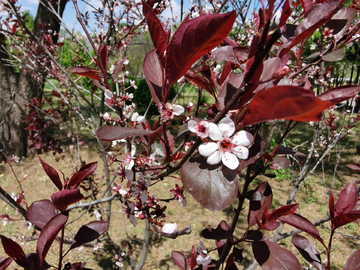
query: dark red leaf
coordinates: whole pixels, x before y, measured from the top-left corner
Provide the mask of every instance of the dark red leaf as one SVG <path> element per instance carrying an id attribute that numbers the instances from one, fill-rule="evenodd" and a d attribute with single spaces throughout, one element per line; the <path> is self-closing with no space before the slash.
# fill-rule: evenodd
<path id="1" fill-rule="evenodd" d="M 291 163 L 291 162 L 288 158 L 284 157 L 274 157 L 270 167 L 273 170 L 277 170 L 284 169 L 290 167 Z"/>
<path id="2" fill-rule="evenodd" d="M 192 248 L 191 257 L 189 261 L 190 261 L 190 269 L 194 269 L 197 265 L 196 258 L 196 250 L 194 246 L 192 246 Z"/>
<path id="3" fill-rule="evenodd" d="M 303 8 L 303 12 L 306 13 L 309 11 L 312 6 L 313 2 L 312 0 L 300 0 L 300 2 Z"/>
<path id="4" fill-rule="evenodd" d="M 71 204 L 75 203 L 83 199 L 84 197 L 80 192 L 79 188 L 75 188 L 77 189 L 67 190 L 63 190 L 53 194 L 51 196 L 53 203 L 58 210 L 62 212 L 66 211 L 67 207 Z"/>
<path id="5" fill-rule="evenodd" d="M 201 234 L 202 236 L 203 237 L 207 239 L 217 239 L 215 240 L 224 239 L 228 239 L 232 238 L 232 236 L 229 232 L 230 228 L 225 221 L 222 221 L 217 227 L 216 229 L 208 228 L 203 230 Z M 225 226 L 226 223 L 227 226 Z M 223 224 L 224 222 L 225 224 Z"/>
<path id="6" fill-rule="evenodd" d="M 302 270 L 301 265 L 295 255 L 289 251 L 280 247 L 277 243 L 272 242 L 268 241 L 262 241 L 258 242 L 253 242 L 252 245 L 253 253 L 255 258 L 263 270 Z"/>
<path id="7" fill-rule="evenodd" d="M 246 59 L 238 59 L 237 55 L 235 55 L 235 54 L 233 46 L 221 46 L 223 47 L 216 48 L 212 53 L 214 60 L 216 63 L 220 63 L 224 61 L 232 63 L 238 65 L 240 65 L 239 60 L 246 60 L 247 54 L 248 52 L 248 48 L 242 50 L 241 52 L 241 47 L 237 48 L 237 52 L 239 52 L 239 56 L 245 55 L 242 57 Z M 240 54 L 243 52 L 247 52 L 247 53 Z"/>
<path id="8" fill-rule="evenodd" d="M 322 243 L 323 243 L 323 241 L 315 225 L 310 222 L 310 221 L 298 214 L 295 213 L 290 215 L 280 217 L 279 220 L 303 231 L 309 234 L 315 238 Z"/>
<path id="9" fill-rule="evenodd" d="M 218 254 L 220 257 L 222 253 L 226 243 L 227 243 L 227 239 L 231 239 L 231 237 L 230 233 L 229 235 L 230 227 L 224 220 L 220 222 L 216 230 L 221 231 L 222 231 L 221 235 L 225 236 L 226 238 L 220 239 L 215 239 L 216 246 L 218 253 Z M 230 238 L 228 238 L 226 237 L 229 237 L 230 235 Z"/>
<path id="10" fill-rule="evenodd" d="M 317 98 L 321 99 L 319 100 L 327 101 L 331 102 L 331 105 L 335 105 L 343 101 L 345 101 L 357 95 L 357 94 L 360 90 L 360 86 L 353 86 L 345 85 L 335 88 L 331 89 L 318 96 Z"/>
<path id="11" fill-rule="evenodd" d="M 243 126 L 247 126 L 253 124 L 278 119 L 289 119 L 297 121 L 320 121 L 322 112 L 329 107 L 331 103 L 328 101 L 323 101 L 315 97 L 314 92 L 311 90 L 296 86 L 287 86 L 274 86 L 263 91 L 256 95 L 247 108 L 245 117 L 242 124 Z"/>
<path id="12" fill-rule="evenodd" d="M 49 177 L 55 185 L 59 190 L 62 190 L 62 184 L 59 175 L 55 169 L 48 164 L 43 161 L 39 155 L 39 159 L 41 163 L 44 170 Z"/>
<path id="13" fill-rule="evenodd" d="M 240 263 L 242 263 L 243 259 L 243 249 L 238 249 L 238 248 L 234 246 L 233 249 L 233 257 L 235 261 L 235 262 Z"/>
<path id="14" fill-rule="evenodd" d="M 292 238 L 292 242 L 301 254 L 306 261 L 307 261 L 318 270 L 322 270 L 321 259 L 320 255 L 317 249 L 313 243 L 309 240 L 301 235 L 295 234 Z"/>
<path id="15" fill-rule="evenodd" d="M 47 199 L 39 201 L 36 201 L 32 203 L 27 211 L 27 216 L 31 222 L 41 229 L 48 223 L 48 221 L 56 215 L 56 209 L 54 205 L 50 200 Z"/>
<path id="16" fill-rule="evenodd" d="M 360 250 L 356 250 L 356 251 L 352 253 L 349 257 L 346 262 L 343 270 L 360 270 Z"/>
<path id="17" fill-rule="evenodd" d="M 171 40 L 166 53 L 166 76 L 169 82 L 169 89 L 181 77 L 185 74 L 185 73 L 199 58 L 207 53 L 220 44 L 227 36 L 231 30 L 236 17 L 236 11 L 223 14 L 212 14 L 200 16 L 194 19 L 181 24 Z"/>
<path id="18" fill-rule="evenodd" d="M 185 269 L 185 265 L 187 265 L 186 260 L 184 254 L 178 251 L 172 251 L 171 256 L 176 265 L 182 269 L 183 270 L 187 270 L 188 268 L 187 266 L 187 269 Z"/>
<path id="19" fill-rule="evenodd" d="M 65 214 L 61 213 L 53 217 L 45 226 L 41 232 L 38 239 L 37 244 L 37 250 L 36 252 L 39 258 L 40 266 L 40 268 L 43 264 L 46 256 L 53 242 L 59 231 L 63 228 L 66 223 L 68 219 L 68 215 L 63 215 Z"/>
<path id="20" fill-rule="evenodd" d="M 279 208 L 271 212 L 270 217 L 269 215 L 269 220 L 275 220 L 281 218 L 279 217 L 290 215 L 294 213 L 297 209 L 299 205 L 300 204 L 292 204 L 290 205 L 286 205 Z"/>
<path id="21" fill-rule="evenodd" d="M 360 172 L 360 164 L 350 163 L 351 164 L 347 164 L 346 166 L 351 169 L 355 171 Z"/>
<path id="22" fill-rule="evenodd" d="M 299 43 L 304 41 L 308 37 L 312 35 L 315 31 L 317 29 L 331 19 L 331 18 L 339 9 L 344 1 L 342 0 L 330 0 L 326 2 L 318 5 L 313 5 L 311 9 L 306 13 L 304 18 L 298 26 L 295 31 L 295 38 L 290 40 L 289 42 L 280 53 L 280 57 L 287 53 L 292 47 Z"/>
<path id="23" fill-rule="evenodd" d="M 99 61 L 102 65 L 105 71 L 107 70 L 108 56 L 108 49 L 106 45 L 102 43 L 99 47 L 98 50 L 98 57 Z"/>
<path id="24" fill-rule="evenodd" d="M 184 75 L 184 77 L 191 81 L 195 83 L 204 89 L 212 95 L 214 96 L 214 92 L 210 82 L 203 77 L 197 74 L 191 69 L 189 69 Z"/>
<path id="25" fill-rule="evenodd" d="M 0 270 L 3 270 L 7 269 L 8 266 L 12 263 L 13 259 L 12 257 L 7 257 L 9 258 L 1 258 L 0 261 Z"/>
<path id="26" fill-rule="evenodd" d="M 355 184 L 356 183 L 350 183 L 342 190 L 339 196 L 339 198 L 336 204 L 334 209 L 335 211 L 335 216 L 343 213 L 347 213 L 353 210 L 356 204 L 357 200 L 357 188 Z"/>
<path id="27" fill-rule="evenodd" d="M 329 209 L 330 215 L 332 219 L 335 217 L 335 199 L 331 190 L 330 189 L 329 196 Z"/>
<path id="28" fill-rule="evenodd" d="M 271 208 L 272 200 L 272 191 L 270 185 L 266 182 L 262 182 L 256 189 L 253 194 L 251 194 L 249 211 L 248 216 L 248 226 L 251 227 L 256 224 L 257 224 L 257 220 L 261 220 L 263 216 L 265 209 L 269 209 Z"/>
<path id="29" fill-rule="evenodd" d="M 226 79 L 221 86 L 219 90 L 218 101 L 219 101 L 220 109 L 223 109 L 230 100 L 235 94 L 243 82 L 244 76 L 243 74 L 237 74 L 232 72 L 229 75 Z M 234 105 L 231 109 L 236 107 L 237 103 L 236 101 Z"/>
<path id="30" fill-rule="evenodd" d="M 341 48 L 327 54 L 323 56 L 322 55 L 322 60 L 328 62 L 336 62 L 342 60 L 345 56 L 345 52 L 343 48 Z"/>
<path id="31" fill-rule="evenodd" d="M 143 13 L 146 19 L 149 30 L 152 40 L 153 43 L 158 55 L 159 59 L 163 59 L 165 51 L 168 45 L 169 41 L 169 33 L 165 30 L 165 26 L 163 22 L 159 19 L 150 6 L 144 1 L 142 1 L 143 7 Z"/>
<path id="32" fill-rule="evenodd" d="M 356 14 L 356 10 L 352 8 L 346 7 L 342 7 L 332 18 L 326 25 L 329 29 L 333 29 L 333 34 L 336 40 L 339 40 L 343 35 L 349 28 L 353 22 L 354 18 Z M 330 22 L 332 22 L 333 21 L 332 25 Z M 344 26 L 344 22 L 345 20 L 345 24 Z"/>
<path id="33" fill-rule="evenodd" d="M 94 173 L 97 167 L 97 162 L 92 162 L 94 163 L 91 163 L 83 165 L 77 173 L 73 175 L 67 185 L 67 188 L 73 189 L 79 187 L 79 186 L 82 182 L 85 179 L 89 176 Z"/>
<path id="34" fill-rule="evenodd" d="M 123 138 L 136 136 L 140 136 L 152 134 L 156 131 L 149 130 L 137 129 L 124 127 L 116 126 L 103 126 L 98 129 L 96 135 L 97 133 L 98 138 L 104 141 L 110 141 L 119 140 Z"/>
<path id="35" fill-rule="evenodd" d="M 128 57 L 124 57 L 126 58 L 121 59 L 118 64 L 114 72 L 112 78 L 114 82 L 117 78 L 119 73 L 122 69 L 125 61 L 128 60 Z"/>
<path id="36" fill-rule="evenodd" d="M 212 166 L 208 165 L 205 158 L 192 158 L 183 165 L 181 169 L 181 179 L 186 189 L 193 197 L 197 201 L 204 207 L 212 211 L 220 211 L 227 207 L 236 199 L 239 185 L 239 179 L 236 171 L 229 171 L 225 166 L 219 165 Z"/>
<path id="37" fill-rule="evenodd" d="M 83 226 L 78 230 L 78 231 L 74 238 L 75 242 L 71 245 L 70 249 L 72 249 L 80 246 L 84 244 L 92 241 L 96 239 L 101 235 L 106 232 L 109 228 L 109 222 L 107 221 L 93 221 Z"/>
<path id="38" fill-rule="evenodd" d="M 360 211 L 352 211 L 344 214 L 341 214 L 337 216 L 335 216 L 335 218 L 330 221 L 332 221 L 333 229 L 335 229 L 360 219 Z"/>
<path id="39" fill-rule="evenodd" d="M 303 157 L 307 157 L 308 156 L 298 151 L 296 151 L 290 148 L 282 146 L 279 146 L 276 150 L 274 154 L 275 155 L 295 155 Z"/>
<path id="40" fill-rule="evenodd" d="M 164 97 L 162 92 L 163 80 L 163 70 L 156 52 L 156 50 L 150 50 L 146 55 L 143 62 L 143 69 L 144 75 L 151 92 L 152 98 L 153 98 L 155 103 L 159 106 L 161 102 L 164 102 L 165 97 Z"/>
<path id="41" fill-rule="evenodd" d="M 98 74 L 101 73 L 100 71 L 93 69 L 89 67 L 79 66 L 80 67 L 75 67 L 70 69 L 69 71 L 73 73 L 78 75 L 87 77 L 95 80 L 102 81 Z"/>
<path id="42" fill-rule="evenodd" d="M 11 257 L 16 261 L 16 263 L 22 267 L 27 268 L 28 266 L 27 259 L 26 261 L 26 256 L 21 246 L 12 240 L 2 235 L 0 235 L 1 240 L 2 242 L 3 248 L 6 254 Z"/>

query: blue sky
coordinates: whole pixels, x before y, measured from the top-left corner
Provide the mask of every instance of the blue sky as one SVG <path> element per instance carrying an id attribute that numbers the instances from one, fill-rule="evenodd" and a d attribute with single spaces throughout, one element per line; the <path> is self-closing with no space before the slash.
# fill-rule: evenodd
<path id="1" fill-rule="evenodd" d="M 64 12 L 63 19 L 66 23 L 69 28 L 72 29 L 74 28 L 79 31 L 81 27 L 79 25 L 76 18 L 75 11 L 72 1 L 69 1 L 66 6 L 66 8 Z M 29 10 L 32 15 L 35 17 L 39 1 L 37 0 L 20 0 L 19 2 L 23 10 Z M 180 14 L 180 0 L 175 0 L 177 1 L 172 0 L 173 11 L 175 16 Z M 91 9 L 80 0 L 78 0 L 78 4 L 81 12 L 85 12 L 87 10 L 91 11 Z M 102 6 L 101 1 L 99 0 L 86 0 L 91 4 L 96 7 Z M 191 5 L 189 0 L 184 0 L 184 11 L 186 11 Z M 163 14 L 165 18 L 172 16 L 169 8 Z"/>

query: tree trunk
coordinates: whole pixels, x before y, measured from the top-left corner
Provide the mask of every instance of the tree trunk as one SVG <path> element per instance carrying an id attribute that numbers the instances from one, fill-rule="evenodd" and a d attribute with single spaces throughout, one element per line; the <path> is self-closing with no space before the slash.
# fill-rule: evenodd
<path id="1" fill-rule="evenodd" d="M 4 51 L 0 50 L 0 145 L 7 156 L 15 155 L 19 157 L 26 157 L 28 153 L 27 149 L 28 145 L 27 140 L 28 132 L 24 129 L 26 126 L 23 121 L 27 118 L 28 110 L 25 105 L 30 103 L 33 98 L 38 97 L 41 101 L 45 79 L 36 80 L 30 70 L 22 68 L 17 72 L 14 67 L 8 65 L 8 56 Z M 51 32 L 59 33 L 60 29 L 60 24 L 55 16 L 45 7 L 41 4 L 39 4 L 36 16 L 34 21 L 33 32 L 34 36 L 43 42 L 43 34 Z M 59 11 L 60 18 L 62 16 L 67 0 L 60 0 L 58 6 L 54 1 L 45 1 L 49 6 L 51 2 L 54 9 Z M 6 37 L 0 33 L 0 46 L 5 46 Z M 58 39 L 58 35 L 52 35 L 53 43 L 56 44 Z M 41 53 L 36 56 L 41 57 L 46 55 Z M 44 77 L 48 74 L 41 73 Z M 0 159 L 5 158 L 1 154 Z M 37 72 L 40 72 L 38 68 Z"/>

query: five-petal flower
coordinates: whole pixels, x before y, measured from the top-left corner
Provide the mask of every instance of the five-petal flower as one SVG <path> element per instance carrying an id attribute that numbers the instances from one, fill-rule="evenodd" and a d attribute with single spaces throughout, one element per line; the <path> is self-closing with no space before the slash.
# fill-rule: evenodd
<path id="1" fill-rule="evenodd" d="M 249 154 L 248 146 L 252 143 L 254 139 L 252 135 L 248 132 L 243 130 L 238 132 L 233 136 L 235 129 L 235 124 L 229 117 L 225 117 L 217 125 L 213 123 L 209 123 L 209 137 L 213 140 L 218 142 L 206 142 L 199 146 L 199 151 L 201 155 L 207 157 L 207 163 L 211 165 L 217 164 L 221 162 L 227 167 L 232 170 L 237 169 L 240 163 L 238 159 L 247 159 Z"/>

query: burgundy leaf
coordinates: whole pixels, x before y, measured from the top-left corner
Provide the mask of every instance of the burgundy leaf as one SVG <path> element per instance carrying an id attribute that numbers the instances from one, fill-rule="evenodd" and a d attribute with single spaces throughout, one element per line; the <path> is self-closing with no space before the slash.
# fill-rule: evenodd
<path id="1" fill-rule="evenodd" d="M 335 211 L 335 216 L 343 213 L 347 213 L 353 210 L 355 207 L 357 200 L 357 188 L 355 184 L 356 183 L 350 183 L 342 190 L 339 196 L 339 198 L 336 204 L 334 209 Z"/>
<path id="2" fill-rule="evenodd" d="M 290 215 L 294 213 L 297 209 L 299 205 L 300 204 L 292 204 L 290 205 L 286 205 L 279 208 L 271 212 L 270 216 L 269 217 L 270 220 L 275 220 L 281 218 L 279 217 Z"/>
<path id="3" fill-rule="evenodd" d="M 272 242 L 268 241 L 262 241 L 258 242 L 253 242 L 252 245 L 253 253 L 255 258 L 263 270 L 302 270 L 301 265 L 295 255 L 289 251 L 280 247 L 277 243 Z"/>
<path id="4" fill-rule="evenodd" d="M 0 235 L 1 243 L 2 241 L 3 248 L 6 254 L 11 257 L 16 261 L 16 263 L 22 267 L 26 268 L 29 266 L 28 265 L 25 254 L 21 246 L 12 240 L 2 235 Z"/>
<path id="5" fill-rule="evenodd" d="M 236 199 L 239 185 L 239 179 L 236 171 L 229 172 L 225 166 L 217 165 L 214 166 L 208 165 L 205 158 L 192 158 L 183 165 L 181 169 L 181 179 L 187 191 L 192 195 L 194 199 L 207 209 L 214 211 L 220 211 L 227 207 Z"/>
<path id="6" fill-rule="evenodd" d="M 234 260 L 234 261 L 238 263 L 242 263 L 243 259 L 243 249 L 238 249 L 238 248 L 234 246 L 233 249 L 233 254 L 232 252 Z"/>
<path id="7" fill-rule="evenodd" d="M 187 269 L 185 269 L 185 265 L 187 265 L 185 256 L 184 255 L 184 254 L 178 251 L 172 251 L 171 256 L 176 265 L 179 267 L 183 270 L 187 270 L 188 268 L 187 266 Z"/>
<path id="8" fill-rule="evenodd" d="M 71 245 L 70 249 L 73 249 L 80 246 L 84 244 L 92 241 L 96 239 L 101 235 L 106 232 L 109 228 L 109 222 L 107 221 L 93 221 L 83 226 L 78 230 L 78 231 L 74 238 L 75 242 Z"/>
<path id="9" fill-rule="evenodd" d="M 360 250 L 356 250 L 356 251 L 352 253 L 349 257 L 346 262 L 343 270 L 360 270 Z"/>
<path id="10" fill-rule="evenodd" d="M 223 109 L 230 100 L 235 94 L 243 82 L 244 76 L 243 74 L 237 74 L 232 72 L 229 75 L 221 86 L 219 90 L 218 101 L 219 101 L 220 109 Z M 238 103 L 236 101 L 234 105 L 231 109 L 235 107 Z"/>
<path id="11" fill-rule="evenodd" d="M 146 19 L 152 41 L 157 52 L 159 59 L 163 59 L 169 40 L 169 33 L 165 30 L 165 26 L 163 22 L 158 18 L 150 6 L 144 1 L 142 1 L 143 7 L 143 13 Z"/>
<path id="12" fill-rule="evenodd" d="M 272 191 L 270 185 L 266 182 L 262 182 L 256 189 L 253 193 L 251 198 L 250 199 L 250 204 L 248 216 L 248 226 L 251 227 L 257 223 L 257 220 L 261 220 L 263 216 L 265 209 L 269 209 L 271 208 L 272 200 Z"/>
<path id="13" fill-rule="evenodd" d="M 128 60 L 128 57 L 126 57 L 121 60 L 120 61 L 117 66 L 114 72 L 112 78 L 114 82 L 118 77 L 119 72 L 122 70 L 123 66 L 125 61 Z"/>
<path id="14" fill-rule="evenodd" d="M 337 216 L 335 216 L 335 218 L 331 220 L 332 222 L 332 229 L 335 229 L 360 219 L 360 211 L 352 211 L 344 214 L 341 214 Z"/>
<path id="15" fill-rule="evenodd" d="M 343 48 L 341 48 L 331 52 L 330 53 L 323 56 L 322 59 L 323 60 L 327 62 L 335 62 L 339 61 L 343 59 L 345 55 L 345 52 Z"/>
<path id="16" fill-rule="evenodd" d="M 360 172 L 360 164 L 350 163 L 351 164 L 347 164 L 346 166 L 351 169 L 355 171 Z"/>
<path id="17" fill-rule="evenodd" d="M 214 95 L 214 93 L 213 88 L 209 81 L 203 77 L 197 74 L 191 69 L 189 69 L 184 75 L 184 77 L 200 86 L 201 87 L 211 94 L 213 97 Z"/>
<path id="18" fill-rule="evenodd" d="M 246 114 L 242 124 L 243 126 L 247 126 L 253 124 L 278 119 L 289 119 L 297 121 L 320 121 L 322 112 L 330 106 L 330 102 L 321 100 L 321 99 L 315 97 L 314 92 L 311 90 L 296 86 L 286 85 L 288 86 L 275 86 L 258 93 L 250 103 L 246 111 Z"/>
<path id="19" fill-rule="evenodd" d="M 83 165 L 77 173 L 73 175 L 67 185 L 67 188 L 73 189 L 79 187 L 79 186 L 82 182 L 85 179 L 92 174 L 93 174 L 97 167 L 97 162 L 92 162 L 94 163 L 91 163 Z"/>
<path id="20" fill-rule="evenodd" d="M 62 212 L 66 211 L 67 207 L 71 204 L 75 203 L 83 199 L 84 197 L 80 192 L 79 188 L 75 188 L 77 189 L 67 190 L 63 190 L 53 194 L 51 196 L 53 203 L 58 210 Z"/>
<path id="21" fill-rule="evenodd" d="M 342 0 L 331 0 L 324 3 L 317 5 L 313 5 L 311 9 L 306 13 L 304 18 L 298 26 L 295 31 L 295 38 L 290 40 L 288 44 L 286 44 L 285 48 L 281 51 L 280 56 L 281 58 L 285 54 L 294 46 L 299 43 L 304 41 L 308 37 L 312 35 L 315 31 L 317 29 L 331 19 L 331 18 L 339 9 L 344 1 Z"/>
<path id="22" fill-rule="evenodd" d="M 220 222 L 216 230 L 220 231 L 221 230 L 223 232 L 222 235 L 228 237 L 230 236 L 228 239 L 231 239 L 231 237 L 230 233 L 229 235 L 230 227 L 224 220 Z M 227 239 L 228 238 L 224 238 L 222 239 L 215 239 L 216 246 L 218 253 L 218 254 L 220 257 L 222 253 L 226 243 L 227 243 Z M 224 231 L 225 233 L 226 235 L 224 235 Z"/>
<path id="23" fill-rule="evenodd" d="M 161 102 L 164 102 L 165 98 L 163 95 L 162 91 L 163 81 L 163 71 L 162 66 L 159 61 L 159 59 L 157 55 L 156 50 L 150 50 L 146 55 L 143 62 L 143 69 L 144 75 L 150 90 L 155 103 L 159 106 Z"/>
<path id="24" fill-rule="evenodd" d="M 274 157 L 270 167 L 271 169 L 276 170 L 284 169 L 290 167 L 291 163 L 291 162 L 288 158 L 284 157 Z"/>
<path id="25" fill-rule="evenodd" d="M 280 217 L 279 220 L 305 232 L 309 234 L 313 237 L 315 238 L 322 243 L 324 242 L 320 236 L 319 232 L 314 224 L 313 224 L 308 220 L 302 216 L 295 213 L 290 215 Z"/>
<path id="26" fill-rule="evenodd" d="M 192 248 L 191 257 L 189 261 L 191 262 L 189 262 L 190 266 L 190 269 L 194 269 L 197 265 L 196 258 L 196 251 L 194 246 L 192 246 Z"/>
<path id="27" fill-rule="evenodd" d="M 357 86 L 345 85 L 335 88 L 331 89 L 318 96 L 317 98 L 324 101 L 330 101 L 331 105 L 335 105 L 343 101 L 345 101 L 357 95 L 357 94 L 360 90 L 360 86 Z"/>
<path id="28" fill-rule="evenodd" d="M 99 63 L 100 61 L 105 71 L 107 70 L 108 56 L 108 49 L 106 45 L 102 43 L 99 47 L 98 49 L 98 53 L 99 57 L 98 55 Z"/>
<path id="29" fill-rule="evenodd" d="M 236 11 L 223 14 L 212 14 L 200 16 L 194 19 L 181 24 L 173 36 L 166 53 L 166 76 L 170 85 L 168 89 L 172 87 L 172 86 L 199 58 L 207 53 L 220 44 L 227 36 L 231 30 L 236 17 Z"/>
<path id="30" fill-rule="evenodd" d="M 137 129 L 124 127 L 116 126 L 102 126 L 97 130 L 96 134 L 98 138 L 104 141 L 110 141 L 119 140 L 123 138 L 135 136 L 139 136 L 152 134 L 156 131 L 149 130 Z"/>
<path id="31" fill-rule="evenodd" d="M 48 164 L 43 161 L 39 155 L 39 159 L 41 163 L 44 170 L 49 177 L 53 182 L 58 189 L 61 190 L 62 190 L 62 184 L 59 175 L 55 169 Z"/>
<path id="32" fill-rule="evenodd" d="M 68 219 L 68 215 L 63 215 L 65 214 L 61 213 L 53 217 L 45 226 L 41 232 L 38 239 L 37 244 L 37 248 L 36 252 L 39 258 L 40 266 L 40 268 L 43 264 L 46 256 L 53 242 L 59 231 L 63 228 L 66 223 Z"/>
<path id="33" fill-rule="evenodd" d="M 13 259 L 12 257 L 7 257 L 9 258 L 0 258 L 0 270 L 4 270 L 7 269 L 8 266 L 12 263 Z"/>
<path id="34" fill-rule="evenodd" d="M 96 80 L 101 81 L 101 79 L 98 74 L 101 73 L 100 71 L 93 69 L 89 67 L 81 66 L 77 67 L 75 67 L 70 69 L 69 71 L 73 73 L 78 75 L 83 76 Z"/>
<path id="35" fill-rule="evenodd" d="M 330 29 L 334 29 L 332 34 L 333 34 L 336 40 L 339 40 L 343 35 L 349 28 L 353 22 L 354 18 L 356 14 L 356 10 L 352 8 L 346 7 L 342 7 L 332 18 L 325 26 L 326 26 Z M 331 22 L 332 21 L 334 21 L 333 27 L 332 27 L 327 24 Z M 345 26 L 343 25 L 343 21 L 346 21 Z M 339 25 L 342 25 L 341 29 L 339 29 Z M 338 22 L 341 21 L 341 23 Z"/>
<path id="36" fill-rule="evenodd" d="M 278 146 L 276 150 L 275 151 L 274 155 L 295 155 L 303 157 L 307 157 L 308 156 L 298 151 L 296 151 L 290 148 L 282 146 Z"/>
<path id="37" fill-rule="evenodd" d="M 331 219 L 333 219 L 335 216 L 335 199 L 331 190 L 330 189 L 329 196 L 329 210 Z"/>
<path id="38" fill-rule="evenodd" d="M 225 221 L 221 221 L 221 222 L 217 227 L 216 229 L 208 228 L 203 230 L 201 234 L 202 236 L 203 237 L 207 239 L 214 239 L 218 240 L 223 239 L 228 239 L 232 238 L 232 236 L 229 232 L 230 228 Z M 226 224 L 223 224 L 224 223 Z"/>
<path id="39" fill-rule="evenodd" d="M 27 216 L 31 222 L 41 229 L 48 223 L 48 221 L 56 215 L 56 209 L 54 205 L 50 200 L 47 199 L 39 201 L 36 201 L 32 203 L 27 211 Z"/>
<path id="40" fill-rule="evenodd" d="M 233 50 L 236 56 L 239 61 L 243 61 L 248 59 L 248 56 L 250 51 L 248 47 L 244 47 L 238 46 L 236 47 L 234 47 Z"/>
<path id="41" fill-rule="evenodd" d="M 216 48 L 212 53 L 212 54 L 216 63 L 220 63 L 224 61 L 234 63 L 232 64 L 240 65 L 237 55 L 235 55 L 234 48 L 231 46 L 221 46 L 223 47 Z M 246 52 L 248 52 L 248 48 L 246 48 Z M 248 55 L 244 53 L 244 57 Z M 244 59 L 240 59 L 242 60 L 246 60 L 246 58 Z M 238 49 L 239 51 L 241 50 L 239 49 Z"/>
<path id="42" fill-rule="evenodd" d="M 320 270 L 322 269 L 321 262 L 321 258 L 319 253 L 317 249 L 313 243 L 309 240 L 301 235 L 295 234 L 292 238 L 292 242 L 301 254 L 306 261 L 307 261 L 313 266 L 317 269 Z"/>

